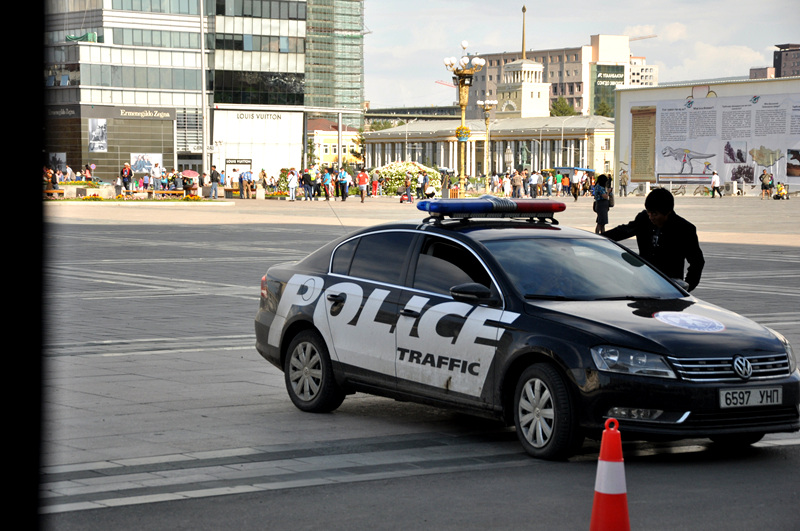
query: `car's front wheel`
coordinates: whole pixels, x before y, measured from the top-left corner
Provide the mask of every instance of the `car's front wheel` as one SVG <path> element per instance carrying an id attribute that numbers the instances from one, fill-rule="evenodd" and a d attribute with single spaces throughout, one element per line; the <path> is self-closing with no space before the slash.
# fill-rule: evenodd
<path id="1" fill-rule="evenodd" d="M 563 459 L 572 455 L 582 444 L 583 438 L 577 427 L 576 417 L 567 386 L 563 378 L 555 368 L 546 364 L 534 364 L 527 368 L 519 378 L 514 395 L 514 416 L 517 435 L 526 452 L 532 456 L 544 459 Z"/>
<path id="2" fill-rule="evenodd" d="M 290 344 L 284 364 L 285 381 L 288 393 L 295 406 L 304 411 L 311 412 L 329 412 L 335 410 L 344 400 L 345 394 L 337 384 L 335 380 L 328 351 L 323 339 L 316 331 L 308 330 L 302 332 L 295 337 Z"/>

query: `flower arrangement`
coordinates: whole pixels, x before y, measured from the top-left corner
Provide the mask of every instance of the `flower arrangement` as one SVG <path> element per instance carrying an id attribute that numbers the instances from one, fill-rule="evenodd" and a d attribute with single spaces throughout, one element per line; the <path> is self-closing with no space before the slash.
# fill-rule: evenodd
<path id="1" fill-rule="evenodd" d="M 439 190 L 441 189 L 441 175 L 438 171 L 434 169 L 415 162 L 394 162 L 381 167 L 377 168 L 384 180 L 383 187 L 384 192 L 390 194 L 395 194 L 398 188 L 403 187 L 407 171 L 411 173 L 413 177 L 412 182 L 412 188 L 416 189 L 416 181 L 417 173 L 421 171 L 426 171 L 429 178 L 429 185 Z"/>
<path id="2" fill-rule="evenodd" d="M 78 186 L 88 188 L 99 188 L 99 184 L 94 181 L 85 181 L 79 180 L 81 181 L 66 181 L 58 183 L 61 186 Z"/>
<path id="3" fill-rule="evenodd" d="M 88 195 L 81 198 L 82 201 L 103 201 L 103 198 L 96 194 L 92 194 L 94 195 Z"/>
<path id="4" fill-rule="evenodd" d="M 466 141 L 469 139 L 471 132 L 469 128 L 465 126 L 460 126 L 455 129 L 456 136 L 459 141 Z"/>

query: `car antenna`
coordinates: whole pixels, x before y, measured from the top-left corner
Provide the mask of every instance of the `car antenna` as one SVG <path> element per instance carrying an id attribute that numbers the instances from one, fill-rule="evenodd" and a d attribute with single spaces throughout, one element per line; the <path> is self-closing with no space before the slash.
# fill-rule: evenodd
<path id="1" fill-rule="evenodd" d="M 328 203 L 329 207 L 334 215 L 337 219 L 342 227 L 345 227 L 335 210 L 334 208 L 333 210 L 333 206 L 331 201 L 326 200 L 326 203 Z M 324 183 L 323 186 L 325 186 Z"/>
<path id="2" fill-rule="evenodd" d="M 342 227 L 345 227 L 332 205 L 330 201 L 326 201 L 329 205 L 329 207 L 339 222 Z"/>

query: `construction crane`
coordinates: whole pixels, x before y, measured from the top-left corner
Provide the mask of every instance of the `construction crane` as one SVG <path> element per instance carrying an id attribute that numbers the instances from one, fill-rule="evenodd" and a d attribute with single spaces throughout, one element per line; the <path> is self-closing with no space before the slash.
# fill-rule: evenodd
<path id="1" fill-rule="evenodd" d="M 453 84 L 449 82 L 440 80 L 435 81 L 436 85 L 437 84 L 452 88 L 456 88 L 456 85 Z"/>

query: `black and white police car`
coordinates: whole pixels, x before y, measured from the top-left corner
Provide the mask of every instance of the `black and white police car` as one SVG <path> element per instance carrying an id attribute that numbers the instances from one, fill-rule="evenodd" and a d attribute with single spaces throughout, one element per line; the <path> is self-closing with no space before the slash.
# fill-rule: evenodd
<path id="1" fill-rule="evenodd" d="M 262 279 L 260 304 L 255 323 L 258 352 L 283 372 L 289 396 L 297 408 L 314 413 L 336 410 L 347 394 L 358 391 L 496 417 L 515 425 L 520 443 L 531 456 L 549 459 L 565 458 L 577 451 L 586 436 L 598 437 L 606 418 L 616 418 L 627 437 L 647 439 L 708 437 L 722 444 L 752 444 L 768 433 L 800 430 L 800 376 L 791 347 L 782 335 L 743 317 L 693 297 L 625 247 L 595 234 L 559 226 L 552 217 L 565 204 L 546 200 L 502 200 L 486 197 L 473 200 L 431 200 L 418 205 L 432 215 L 424 221 L 391 223 L 363 229 L 329 243 L 300 261 L 271 267 Z"/>

